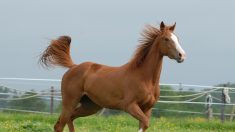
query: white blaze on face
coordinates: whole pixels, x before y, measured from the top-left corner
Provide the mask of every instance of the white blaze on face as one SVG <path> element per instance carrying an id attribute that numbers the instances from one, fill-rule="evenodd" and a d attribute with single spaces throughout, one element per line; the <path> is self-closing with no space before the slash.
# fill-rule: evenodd
<path id="1" fill-rule="evenodd" d="M 172 33 L 171 34 L 171 39 L 174 41 L 176 48 L 177 51 L 182 54 L 185 54 L 185 52 L 180 45 L 177 37 Z"/>

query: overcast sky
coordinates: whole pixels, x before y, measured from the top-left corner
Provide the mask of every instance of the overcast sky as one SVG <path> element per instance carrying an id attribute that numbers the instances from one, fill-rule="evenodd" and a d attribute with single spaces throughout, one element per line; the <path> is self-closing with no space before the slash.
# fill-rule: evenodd
<path id="1" fill-rule="evenodd" d="M 86 61 L 92 61 L 113 66 L 119 66 L 129 61 L 138 44 L 141 32 L 146 24 L 158 25 L 162 20 L 167 24 L 177 23 L 175 32 L 179 38 L 181 45 L 187 54 L 187 58 L 184 63 L 180 64 L 165 57 L 161 79 L 161 83 L 178 83 L 208 85 L 213 85 L 226 82 L 235 82 L 235 45 L 234 41 L 235 37 L 235 1 L 231 0 L 221 1 L 223 0 L 182 0 L 178 1 L 166 0 L 138 0 L 118 0 L 114 1 L 108 0 L 100 0 L 96 1 L 92 0 L 71 0 L 67 1 L 57 0 L 22 0 L 18 1 L 12 0 L 0 0 L 0 77 L 46 78 L 60 79 L 67 69 L 60 68 L 56 68 L 52 70 L 46 70 L 39 67 L 37 63 L 39 54 L 46 48 L 50 40 L 61 35 L 68 35 L 72 37 L 71 53 L 73 59 L 77 64 Z"/>

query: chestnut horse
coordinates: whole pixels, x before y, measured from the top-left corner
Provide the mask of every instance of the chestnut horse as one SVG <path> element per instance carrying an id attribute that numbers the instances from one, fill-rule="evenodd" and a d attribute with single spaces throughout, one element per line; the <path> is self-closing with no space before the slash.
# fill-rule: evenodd
<path id="1" fill-rule="evenodd" d="M 78 65 L 73 63 L 70 54 L 70 46 L 71 38 L 67 36 L 62 36 L 57 39 L 52 41 L 51 43 L 43 53 L 39 61 L 45 66 L 49 66 L 56 65 L 68 68 L 70 69 L 64 74 L 61 84 L 62 104 L 62 112 L 53 129 L 57 132 L 61 132 L 67 123 L 70 132 L 74 132 L 73 120 L 77 118 L 92 115 L 103 108 L 118 109 L 127 112 L 139 121 L 139 131 L 142 132 L 146 130 L 149 126 L 149 121 L 151 114 L 152 108 L 158 100 L 160 95 L 159 82 L 162 65 L 163 57 L 167 56 L 172 59 L 174 59 L 179 63 L 183 62 L 185 58 L 185 52 L 180 46 L 177 38 L 173 32 L 176 24 L 167 27 L 162 21 L 159 29 L 153 26 L 148 25 L 142 34 L 143 38 L 140 40 L 140 44 L 131 60 L 122 66 L 117 67 L 113 67 L 95 63 L 93 62 L 85 62 Z"/>

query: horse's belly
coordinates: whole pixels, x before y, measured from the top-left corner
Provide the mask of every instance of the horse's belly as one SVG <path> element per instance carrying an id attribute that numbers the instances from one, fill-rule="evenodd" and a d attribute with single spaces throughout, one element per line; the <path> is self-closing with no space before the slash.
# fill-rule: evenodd
<path id="1" fill-rule="evenodd" d="M 102 94 L 98 94 L 95 92 L 85 92 L 88 97 L 94 102 L 100 106 L 107 108 L 120 109 L 120 105 L 122 101 L 121 99 L 114 96 L 111 96 L 111 93 L 109 96 L 109 93 Z"/>
<path id="2" fill-rule="evenodd" d="M 93 100 L 91 101 L 93 101 L 99 105 L 103 107 L 111 108 L 115 108 L 117 109 L 121 106 L 119 106 L 122 101 L 123 97 L 123 94 L 120 88 L 122 86 L 118 86 L 118 84 L 113 82 L 105 81 L 102 79 L 95 79 L 97 80 L 88 82 L 90 81 L 86 82 L 89 83 L 85 85 L 84 91 L 87 96 Z"/>

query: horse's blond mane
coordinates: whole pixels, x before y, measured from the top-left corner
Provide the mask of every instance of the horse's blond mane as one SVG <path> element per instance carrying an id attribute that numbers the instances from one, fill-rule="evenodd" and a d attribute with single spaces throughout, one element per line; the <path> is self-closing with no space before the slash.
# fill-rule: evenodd
<path id="1" fill-rule="evenodd" d="M 160 30 L 156 27 L 151 25 L 147 25 L 141 34 L 142 36 L 143 37 L 139 40 L 140 42 L 140 43 L 137 48 L 131 61 L 132 62 L 132 66 L 135 67 L 139 67 L 144 61 L 152 46 L 157 36 L 159 36 L 160 32 Z"/>

